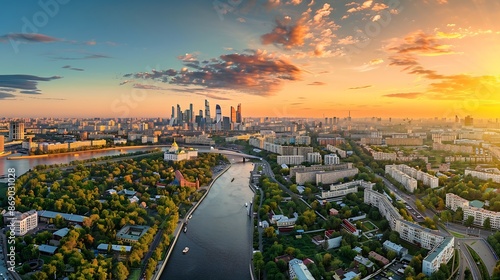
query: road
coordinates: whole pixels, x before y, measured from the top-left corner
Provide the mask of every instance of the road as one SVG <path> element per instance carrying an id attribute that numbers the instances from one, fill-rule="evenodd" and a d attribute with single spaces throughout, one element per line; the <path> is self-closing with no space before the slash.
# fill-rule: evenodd
<path id="1" fill-rule="evenodd" d="M 466 248 L 462 241 L 457 241 L 457 248 L 460 252 L 462 254 L 465 256 L 467 264 L 470 269 L 472 276 L 474 280 L 479 280 L 481 279 L 481 275 L 479 270 L 470 253 Z M 461 275 L 462 275 L 463 278 L 463 272 Z"/>
<path id="2" fill-rule="evenodd" d="M 416 197 L 412 195 L 405 194 L 385 178 L 379 175 L 375 175 L 379 178 L 382 179 L 386 187 L 395 194 L 397 198 L 407 202 L 407 204 L 411 206 L 415 212 L 419 214 L 422 218 L 415 221 L 423 221 L 423 217 L 428 217 L 432 218 L 435 214 L 431 210 L 427 209 L 422 213 L 418 213 L 415 203 Z M 467 264 L 471 271 L 474 279 L 481 279 L 479 270 L 468 250 L 462 250 L 460 249 L 462 241 L 456 238 L 456 242 L 455 247 L 459 250 L 460 254 L 461 265 L 460 272 L 460 279 L 463 279 L 465 269 L 463 264 Z M 460 225 L 455 225 L 454 223 L 453 229 L 460 233 L 470 230 Z M 438 227 L 441 232 L 446 235 L 451 235 L 448 230 L 452 229 L 447 225 L 445 229 Z M 461 247 L 465 248 L 464 246 Z"/>

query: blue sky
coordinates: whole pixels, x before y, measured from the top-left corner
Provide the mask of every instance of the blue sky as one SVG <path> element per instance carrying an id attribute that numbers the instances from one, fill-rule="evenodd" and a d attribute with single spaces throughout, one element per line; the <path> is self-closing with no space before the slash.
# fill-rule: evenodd
<path id="1" fill-rule="evenodd" d="M 179 103 L 183 109 L 194 103 L 197 110 L 203 107 L 203 99 L 209 99 L 214 106 L 219 103 L 224 111 L 241 102 L 247 114 L 263 116 L 342 116 L 350 110 L 359 116 L 392 115 L 439 116 L 451 114 L 445 108 L 456 107 L 454 114 L 480 114 L 491 117 L 498 108 L 499 66 L 500 55 L 495 48 L 500 44 L 500 29 L 496 19 L 500 11 L 500 5 L 497 1 L 395 0 L 341 1 L 298 0 L 144 1 L 86 1 L 64 0 L 20 1 L 7 0 L 2 4 L 0 34 L 0 104 L 6 116 L 94 116 L 117 117 L 136 116 L 169 117 L 170 107 Z M 471 109 L 461 103 L 468 99 L 481 101 L 479 107 Z"/>

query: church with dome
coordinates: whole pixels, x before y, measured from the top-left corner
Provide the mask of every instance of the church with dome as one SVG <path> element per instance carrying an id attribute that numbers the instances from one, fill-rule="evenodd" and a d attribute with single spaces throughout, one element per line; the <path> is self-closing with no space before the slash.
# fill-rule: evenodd
<path id="1" fill-rule="evenodd" d="M 197 157 L 198 155 L 198 150 L 196 149 L 190 148 L 186 149 L 180 148 L 176 142 L 175 143 L 175 139 L 173 143 L 171 146 L 168 151 L 164 152 L 164 160 L 167 161 L 179 161 L 192 159 Z"/>

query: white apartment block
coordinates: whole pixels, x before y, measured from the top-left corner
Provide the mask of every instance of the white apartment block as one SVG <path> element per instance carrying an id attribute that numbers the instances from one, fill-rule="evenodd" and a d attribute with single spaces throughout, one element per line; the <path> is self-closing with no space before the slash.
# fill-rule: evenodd
<path id="1" fill-rule="evenodd" d="M 364 202 L 378 208 L 381 214 L 389 223 L 392 230 L 396 231 L 400 234 L 400 238 L 413 244 L 419 245 L 423 248 L 430 250 L 439 244 L 444 240 L 444 236 L 438 231 L 434 231 L 423 227 L 415 223 L 404 220 L 396 208 L 392 206 L 392 204 L 387 197 L 375 191 L 371 188 L 366 188 L 364 192 Z"/>
<path id="2" fill-rule="evenodd" d="M 358 181 L 354 181 L 340 184 L 336 185 L 330 185 L 330 187 L 329 191 L 323 191 L 320 196 L 317 197 L 323 199 L 335 197 L 344 196 L 350 193 L 355 193 L 358 191 L 358 187 L 367 188 L 372 188 L 375 184 L 370 182 L 366 182 L 362 180 L 356 180 Z"/>
<path id="3" fill-rule="evenodd" d="M 269 152 L 279 154 L 283 154 L 282 151 L 282 146 L 280 145 L 267 142 L 264 142 L 264 144 L 263 149 Z"/>
<path id="4" fill-rule="evenodd" d="M 394 230 L 396 229 L 396 224 L 398 220 L 403 219 L 399 213 L 392 205 L 392 204 L 386 196 L 375 191 L 371 188 L 366 188 L 364 191 L 364 203 L 377 207 L 380 213 L 389 223 L 391 229 Z"/>
<path id="5" fill-rule="evenodd" d="M 429 186 L 432 188 L 435 188 L 439 186 L 439 180 L 437 177 L 411 167 L 406 165 L 400 164 L 402 165 L 391 165 L 390 168 L 394 168 L 415 179 L 419 181 L 422 181 L 424 185 Z M 389 173 L 387 172 L 388 166 L 386 166 L 386 167 L 386 173 Z"/>
<path id="6" fill-rule="evenodd" d="M 355 193 L 359 190 L 357 185 L 351 186 L 345 186 L 342 184 L 338 185 L 331 185 L 329 191 L 323 191 L 321 192 L 321 196 L 319 196 L 319 198 L 324 199 L 345 196 L 350 193 Z"/>
<path id="7" fill-rule="evenodd" d="M 277 156 L 277 163 L 281 165 L 281 164 L 292 165 L 298 165 L 305 161 L 304 158 L 304 156 L 300 155 L 290 155 L 288 156 Z"/>
<path id="8" fill-rule="evenodd" d="M 316 152 L 312 153 L 308 153 L 307 156 L 307 161 L 311 163 L 321 163 L 321 154 L 319 152 Z"/>
<path id="9" fill-rule="evenodd" d="M 456 153 L 461 153 L 472 154 L 473 152 L 473 147 L 471 146 L 460 145 L 446 144 L 437 143 L 435 142 L 432 147 L 433 147 L 433 151 L 434 150 L 448 151 Z"/>
<path id="10" fill-rule="evenodd" d="M 357 168 L 353 168 L 351 169 L 341 170 L 325 172 L 316 173 L 315 176 L 315 181 L 316 185 L 323 184 L 330 184 L 338 182 L 340 179 L 349 178 L 354 176 L 360 172 Z M 299 177 L 297 173 L 297 178 Z"/>
<path id="11" fill-rule="evenodd" d="M 396 226 L 396 231 L 400 233 L 400 238 L 409 242 L 420 246 L 423 248 L 430 250 L 439 244 L 444 240 L 444 236 L 438 231 L 431 230 L 423 227 L 417 224 L 401 219 L 397 221 Z"/>
<path id="12" fill-rule="evenodd" d="M 478 178 L 482 180 L 487 180 L 492 179 L 493 183 L 494 182 L 500 183 L 500 174 L 491 173 L 472 170 L 466 169 L 465 172 L 465 176 L 469 175 L 469 174 L 474 177 Z"/>
<path id="13" fill-rule="evenodd" d="M 335 154 L 329 154 L 324 156 L 324 164 L 327 165 L 335 165 L 340 164 L 340 158 Z"/>
<path id="14" fill-rule="evenodd" d="M 393 153 L 388 153 L 382 152 L 372 151 L 372 155 L 375 161 L 376 160 L 389 160 L 394 161 L 398 158 L 397 157 L 396 153 L 392 152 Z"/>
<path id="15" fill-rule="evenodd" d="M 29 231 L 36 228 L 38 225 L 38 215 L 36 210 L 30 210 L 30 211 L 23 213 L 17 211 L 13 212 L 7 212 L 4 216 L 4 221 L 10 223 L 14 224 L 13 230 L 16 236 L 23 236 Z"/>
<path id="16" fill-rule="evenodd" d="M 490 224 L 492 229 L 499 230 L 500 228 L 500 212 L 497 212 L 475 207 L 469 205 L 469 201 L 451 193 L 446 193 L 446 206 L 455 212 L 458 208 L 462 208 L 464 214 L 463 216 L 464 222 L 470 216 L 474 217 L 474 224 L 478 226 L 483 226 L 484 222 L 487 218 L 490 218 Z"/>
<path id="17" fill-rule="evenodd" d="M 439 269 L 440 265 L 448 263 L 454 254 L 454 237 L 446 237 L 438 246 L 433 248 L 424 259 L 422 263 L 422 271 L 425 275 L 430 276 Z"/>
<path id="18" fill-rule="evenodd" d="M 404 186 L 406 190 L 413 193 L 417 188 L 417 180 L 406 174 L 402 171 L 397 168 L 397 165 L 386 165 L 385 168 L 385 173 L 390 175 L 393 178 Z"/>
<path id="19" fill-rule="evenodd" d="M 341 149 L 336 147 L 336 146 L 328 144 L 326 147 L 327 150 L 333 153 L 337 153 L 341 158 L 346 158 L 347 156 L 347 152 Z"/>
<path id="20" fill-rule="evenodd" d="M 442 143 L 442 141 L 446 141 L 450 142 L 456 140 L 457 138 L 456 134 L 449 134 L 433 133 L 431 137 L 432 137 L 433 142 L 438 143 Z"/>

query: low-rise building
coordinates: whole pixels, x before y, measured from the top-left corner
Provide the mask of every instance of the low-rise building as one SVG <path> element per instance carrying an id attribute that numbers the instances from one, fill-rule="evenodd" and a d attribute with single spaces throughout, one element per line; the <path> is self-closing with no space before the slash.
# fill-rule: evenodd
<path id="1" fill-rule="evenodd" d="M 394 251 L 400 257 L 405 255 L 408 254 L 408 249 L 405 248 L 398 244 L 392 242 L 388 240 L 386 240 L 383 244 L 383 248 L 388 251 Z"/>
<path id="2" fill-rule="evenodd" d="M 289 263 L 289 271 L 290 279 L 303 280 L 312 280 L 316 279 L 312 276 L 311 272 L 308 269 L 304 264 L 302 260 L 296 259 L 292 259 Z"/>
<path id="3" fill-rule="evenodd" d="M 148 231 L 150 227 L 148 226 L 130 225 L 126 225 L 116 233 L 116 239 L 119 241 L 127 242 L 128 243 L 135 243 Z"/>

